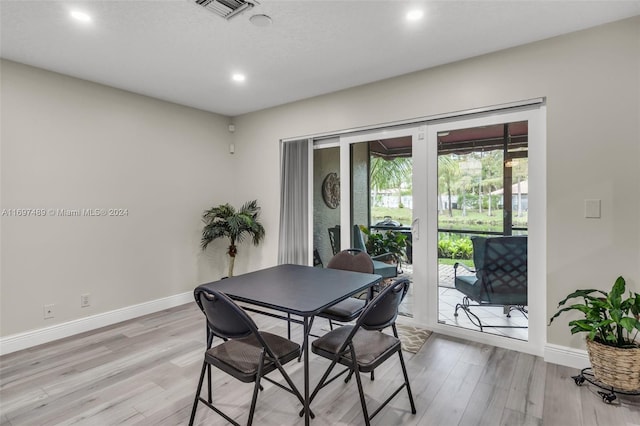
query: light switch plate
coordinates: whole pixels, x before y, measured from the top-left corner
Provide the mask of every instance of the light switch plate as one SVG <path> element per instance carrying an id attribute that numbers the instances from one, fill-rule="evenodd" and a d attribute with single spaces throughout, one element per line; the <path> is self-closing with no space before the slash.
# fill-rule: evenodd
<path id="1" fill-rule="evenodd" d="M 601 200 L 597 199 L 586 199 L 585 202 L 584 212 L 585 218 L 601 218 Z"/>

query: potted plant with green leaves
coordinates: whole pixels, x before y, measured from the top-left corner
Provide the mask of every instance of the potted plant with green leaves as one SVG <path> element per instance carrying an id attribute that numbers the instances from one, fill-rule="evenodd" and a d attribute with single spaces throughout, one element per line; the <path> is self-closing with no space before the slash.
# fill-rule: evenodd
<path id="1" fill-rule="evenodd" d="M 569 295 L 557 305 L 560 308 L 550 320 L 549 324 L 563 312 L 576 311 L 583 313 L 584 318 L 576 319 L 569 322 L 572 334 L 581 333 L 586 333 L 587 350 L 595 378 L 606 385 L 623 390 L 636 390 L 640 388 L 640 294 L 629 291 L 629 297 L 624 297 L 626 284 L 623 277 L 618 277 L 611 290 L 607 292 L 595 289 L 577 290 Z M 562 307 L 571 299 L 579 299 L 583 302 Z"/>
<path id="2" fill-rule="evenodd" d="M 371 232 L 367 227 L 361 225 L 359 229 L 368 237 L 365 244 L 366 250 L 372 257 L 387 255 L 389 257 L 388 261 L 396 262 L 400 268 L 402 259 L 406 256 L 407 236 L 404 234 L 390 230 L 378 233 Z"/>
<path id="3" fill-rule="evenodd" d="M 251 238 L 254 245 L 258 245 L 263 239 L 265 235 L 265 230 L 259 219 L 260 208 L 255 200 L 245 203 L 238 211 L 228 203 L 206 210 L 203 214 L 202 219 L 205 224 L 202 233 L 201 245 L 202 250 L 206 250 L 207 246 L 214 240 L 220 238 L 228 238 L 230 242 L 227 252 L 229 257 L 228 276 L 233 276 L 235 258 L 238 252 L 236 244 L 240 243 L 246 238 Z"/>

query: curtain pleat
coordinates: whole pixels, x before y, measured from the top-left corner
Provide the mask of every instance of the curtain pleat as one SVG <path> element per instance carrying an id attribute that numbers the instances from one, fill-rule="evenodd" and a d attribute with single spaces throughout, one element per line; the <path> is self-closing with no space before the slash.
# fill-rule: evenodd
<path id="1" fill-rule="evenodd" d="M 280 228 L 278 254 L 278 264 L 293 264 L 308 265 L 309 254 L 308 247 L 308 215 L 309 211 L 308 200 L 308 174 L 309 166 L 308 162 L 309 144 L 308 139 L 282 143 L 281 158 L 281 183 Z"/>

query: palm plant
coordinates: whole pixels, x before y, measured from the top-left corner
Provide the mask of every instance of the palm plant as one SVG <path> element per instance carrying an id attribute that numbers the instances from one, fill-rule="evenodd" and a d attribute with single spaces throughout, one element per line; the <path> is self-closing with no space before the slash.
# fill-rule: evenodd
<path id="1" fill-rule="evenodd" d="M 439 191 L 438 198 L 440 198 L 441 187 L 447 193 L 448 199 L 448 211 L 449 217 L 453 217 L 452 208 L 452 190 L 456 180 L 457 180 L 460 175 L 460 170 L 459 163 L 452 155 L 440 155 L 438 158 L 438 175 Z"/>
<path id="2" fill-rule="evenodd" d="M 403 184 L 411 184 L 412 162 L 412 158 L 396 158 L 389 160 L 380 157 L 375 156 L 371 157 L 370 172 L 370 185 L 376 194 L 379 190 L 392 189 L 398 189 L 399 205 L 402 208 L 402 190 Z"/>
<path id="3" fill-rule="evenodd" d="M 263 225 L 259 221 L 260 206 L 259 208 L 255 199 L 244 204 L 238 211 L 228 203 L 210 209 L 205 211 L 202 218 L 205 225 L 202 232 L 201 246 L 204 251 L 213 240 L 220 238 L 229 238 L 230 242 L 227 253 L 229 256 L 229 262 L 228 277 L 233 276 L 233 272 L 235 260 L 238 251 L 236 244 L 242 242 L 245 238 L 250 237 L 254 245 L 258 245 L 264 238 L 265 232 Z"/>

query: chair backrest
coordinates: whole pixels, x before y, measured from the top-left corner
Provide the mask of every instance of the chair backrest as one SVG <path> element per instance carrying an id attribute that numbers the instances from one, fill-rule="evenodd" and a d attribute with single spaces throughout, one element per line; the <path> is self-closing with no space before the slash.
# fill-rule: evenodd
<path id="1" fill-rule="evenodd" d="M 369 330 L 381 330 L 395 323 L 398 313 L 398 307 L 408 292 L 410 281 L 408 278 L 397 278 L 390 284 L 377 296 L 372 300 L 362 313 L 358 321 L 362 328 Z"/>
<path id="2" fill-rule="evenodd" d="M 477 236 L 471 236 L 471 240 L 473 247 L 473 258 L 475 270 L 477 271 L 482 269 L 484 264 L 485 250 L 486 243 L 487 237 Z M 476 273 L 477 277 L 480 278 L 480 274 Z"/>
<path id="3" fill-rule="evenodd" d="M 477 271 L 477 277 L 482 281 L 482 290 L 490 301 L 502 303 L 527 304 L 528 266 L 527 236 L 486 237 L 484 244 L 484 255 L 480 266 L 476 265 Z"/>
<path id="4" fill-rule="evenodd" d="M 345 270 L 349 271 L 373 274 L 374 272 L 374 266 L 373 261 L 369 255 L 365 252 L 357 249 L 347 249 L 339 252 L 330 259 L 326 268 Z"/>
<path id="5" fill-rule="evenodd" d="M 361 250 L 367 252 L 366 247 L 362 231 L 359 226 L 360 225 L 353 225 L 353 247 Z"/>
<path id="6" fill-rule="evenodd" d="M 254 334 L 258 335 L 258 329 L 254 321 L 250 318 L 246 312 L 225 294 L 216 290 L 208 289 L 196 288 L 194 292 L 195 301 L 205 315 L 210 329 L 214 334 L 222 338 L 231 339 L 244 337 Z"/>
<path id="7" fill-rule="evenodd" d="M 314 248 L 313 253 L 313 266 L 315 267 L 317 266 L 324 267 L 323 263 L 318 250 Z"/>
<path id="8" fill-rule="evenodd" d="M 340 234 L 340 225 L 335 225 L 337 226 L 328 228 L 329 238 L 333 254 L 336 255 L 340 250 L 341 245 Z"/>

